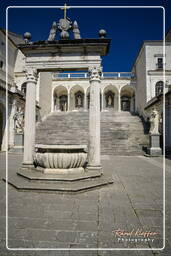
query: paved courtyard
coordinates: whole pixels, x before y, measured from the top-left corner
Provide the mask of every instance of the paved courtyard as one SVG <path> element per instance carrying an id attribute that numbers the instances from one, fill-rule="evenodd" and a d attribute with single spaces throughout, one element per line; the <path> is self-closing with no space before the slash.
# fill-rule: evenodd
<path id="1" fill-rule="evenodd" d="M 162 238 L 163 234 L 163 199 L 162 195 L 163 185 L 162 158 L 149 158 L 141 156 L 134 157 L 106 156 L 102 157 L 103 170 L 111 174 L 114 180 L 113 184 L 102 188 L 72 195 L 68 194 L 53 193 L 19 192 L 9 184 L 8 217 L 9 236 L 8 247 L 13 248 L 70 248 L 74 249 L 87 248 L 88 250 L 81 251 L 71 250 L 66 251 L 62 250 L 34 251 L 22 251 L 6 250 L 5 245 L 5 182 L 1 180 L 5 175 L 5 154 L 0 152 L 1 176 L 0 186 L 1 198 L 1 219 L 0 217 L 1 229 L 0 233 L 1 245 L 0 256 L 13 255 L 36 256 L 43 255 L 61 255 L 68 256 L 81 255 L 85 256 L 118 255 L 124 256 L 131 255 L 136 256 L 171 255 L 171 199 L 171 160 L 166 158 L 166 247 L 163 251 L 155 250 L 151 251 L 147 250 L 121 251 L 117 250 L 113 251 L 107 251 L 106 248 L 132 248 L 136 249 L 141 248 L 159 248 L 163 247 L 163 242 Z M 22 160 L 22 154 L 9 154 L 9 175 L 17 170 Z M 103 248 L 103 250 L 89 250 L 92 248 Z"/>

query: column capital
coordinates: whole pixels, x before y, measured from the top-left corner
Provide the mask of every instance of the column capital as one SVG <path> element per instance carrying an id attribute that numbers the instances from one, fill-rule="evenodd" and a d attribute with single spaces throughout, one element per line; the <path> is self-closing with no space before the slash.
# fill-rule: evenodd
<path id="1" fill-rule="evenodd" d="M 31 82 L 36 83 L 37 81 L 37 70 L 35 69 L 29 68 L 27 69 L 26 70 L 26 76 L 27 82 Z"/>
<path id="2" fill-rule="evenodd" d="M 94 80 L 100 81 L 101 79 L 102 71 L 102 67 L 100 66 L 90 66 L 88 70 L 89 75 L 90 77 L 90 81 L 96 81 Z"/>

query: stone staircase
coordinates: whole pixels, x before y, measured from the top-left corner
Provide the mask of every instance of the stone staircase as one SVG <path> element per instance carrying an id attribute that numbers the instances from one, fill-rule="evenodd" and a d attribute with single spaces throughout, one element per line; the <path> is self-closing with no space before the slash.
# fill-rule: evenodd
<path id="1" fill-rule="evenodd" d="M 144 134 L 143 124 L 138 116 L 134 116 L 127 112 L 117 112 L 107 111 L 105 112 L 101 112 L 101 154 L 112 155 L 139 155 L 143 154 L 142 147 L 148 145 L 148 136 Z M 50 114 L 49 114 L 45 120 L 37 124 L 36 131 L 36 144 L 48 144 L 52 145 L 69 144 L 88 144 L 88 112 L 55 112 Z"/>

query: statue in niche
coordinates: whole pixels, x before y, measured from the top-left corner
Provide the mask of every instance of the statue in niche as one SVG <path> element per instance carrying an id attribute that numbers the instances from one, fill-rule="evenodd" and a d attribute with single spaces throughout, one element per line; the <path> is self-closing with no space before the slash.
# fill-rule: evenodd
<path id="1" fill-rule="evenodd" d="M 66 113 L 67 109 L 67 104 L 68 103 L 64 102 L 64 110 Z"/>
<path id="2" fill-rule="evenodd" d="M 157 110 L 153 109 L 153 110 L 150 117 L 150 129 L 149 133 L 152 134 L 159 134 L 159 114 Z"/>
<path id="3" fill-rule="evenodd" d="M 16 133 L 19 134 L 24 133 L 24 113 L 21 107 L 20 106 L 17 110 L 17 111 L 14 116 L 14 128 Z"/>
<path id="4" fill-rule="evenodd" d="M 52 25 L 52 27 L 50 31 L 49 38 L 48 36 L 48 41 L 54 41 L 56 36 L 57 26 L 56 22 L 54 21 Z"/>
<path id="5" fill-rule="evenodd" d="M 108 97 L 108 106 L 112 106 L 112 98 L 110 94 Z"/>
<path id="6" fill-rule="evenodd" d="M 82 105 L 82 99 L 80 95 L 78 95 L 77 100 L 77 106 L 81 107 Z"/>

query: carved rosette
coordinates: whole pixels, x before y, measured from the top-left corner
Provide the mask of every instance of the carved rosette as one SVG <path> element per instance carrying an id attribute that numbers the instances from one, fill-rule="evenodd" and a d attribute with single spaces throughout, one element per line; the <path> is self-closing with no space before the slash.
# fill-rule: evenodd
<path id="1" fill-rule="evenodd" d="M 87 155 L 86 153 L 36 153 L 35 155 L 35 159 L 34 161 L 37 167 L 38 166 L 43 168 L 54 169 L 63 169 L 76 168 L 83 167 L 86 161 Z"/>
<path id="2" fill-rule="evenodd" d="M 37 75 L 37 71 L 34 69 L 27 69 L 26 72 L 26 76 L 27 82 L 31 82 L 36 83 L 37 81 L 37 77 L 38 79 Z"/>
<path id="3" fill-rule="evenodd" d="M 88 73 L 89 72 L 90 81 L 98 80 L 99 82 L 101 79 L 102 71 L 102 67 L 98 66 L 91 66 L 93 67 L 89 67 Z"/>

